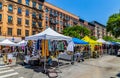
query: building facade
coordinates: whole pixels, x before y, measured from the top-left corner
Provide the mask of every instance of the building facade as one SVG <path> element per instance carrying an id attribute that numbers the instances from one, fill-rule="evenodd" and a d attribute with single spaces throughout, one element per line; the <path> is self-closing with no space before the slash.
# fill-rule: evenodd
<path id="1" fill-rule="evenodd" d="M 42 28 L 43 24 L 42 26 L 43 19 L 42 21 L 43 7 L 43 2 L 40 0 L 0 0 L 0 30 L 1 28 L 0 33 L 1 36 L 12 37 L 23 37 L 28 36 L 34 34 L 35 34 L 42 31 Z"/>
<path id="2" fill-rule="evenodd" d="M 79 17 L 68 12 L 64 10 L 62 10 L 62 9 L 52 5 L 52 4 L 45 2 L 44 5 L 44 11 L 45 9 L 44 16 L 45 16 L 44 25 L 46 28 L 49 27 L 53 28 L 55 31 L 60 32 L 61 32 L 65 27 L 70 26 L 78 25 L 79 23 L 78 24 L 79 20 Z"/>
<path id="3" fill-rule="evenodd" d="M 102 24 L 96 21 L 92 21 L 94 22 L 90 22 L 95 25 L 95 37 L 99 39 L 100 38 L 102 38 L 107 35 L 106 30 L 106 29 L 105 25 Z"/>
<path id="4" fill-rule="evenodd" d="M 82 19 L 79 19 L 80 26 L 83 26 L 87 28 L 91 31 L 91 34 L 89 35 L 94 36 L 95 36 L 95 25 Z"/>
<path id="5" fill-rule="evenodd" d="M 96 36 L 102 37 L 101 34 L 105 34 L 106 32 L 105 33 L 106 28 L 103 28 L 101 29 L 105 31 L 103 32 L 101 32 L 100 36 L 98 35 L 96 30 L 100 29 L 99 28 L 97 29 L 95 28 L 99 27 L 99 24 L 93 24 L 81 19 L 80 21 L 79 17 L 62 9 L 55 6 L 49 3 L 44 1 L 45 0 L 0 0 L 0 37 L 11 37 L 16 38 L 14 37 L 23 38 L 26 36 L 33 35 L 38 33 L 44 30 L 49 27 L 50 27 L 56 31 L 61 33 L 64 28 L 70 26 L 81 25 L 86 27 L 92 31 L 91 35 L 95 35 Z"/>

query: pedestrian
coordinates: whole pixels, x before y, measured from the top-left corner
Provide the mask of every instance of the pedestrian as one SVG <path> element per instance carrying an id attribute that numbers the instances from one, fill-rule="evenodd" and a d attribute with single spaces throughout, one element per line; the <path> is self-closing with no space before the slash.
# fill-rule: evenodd
<path id="1" fill-rule="evenodd" d="M 12 64 L 13 55 L 10 49 L 8 49 L 8 56 L 7 54 L 8 59 L 8 63 L 11 64 Z"/>
<path id="2" fill-rule="evenodd" d="M 7 64 L 7 52 L 6 54 L 5 50 L 3 50 L 3 58 L 4 64 Z"/>

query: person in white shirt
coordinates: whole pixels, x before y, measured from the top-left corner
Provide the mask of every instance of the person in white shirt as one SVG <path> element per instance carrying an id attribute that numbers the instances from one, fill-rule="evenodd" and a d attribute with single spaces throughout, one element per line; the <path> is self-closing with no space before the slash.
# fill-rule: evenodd
<path id="1" fill-rule="evenodd" d="M 11 64 L 12 63 L 13 55 L 11 52 L 10 48 L 8 51 L 7 59 L 8 57 L 8 63 Z"/>

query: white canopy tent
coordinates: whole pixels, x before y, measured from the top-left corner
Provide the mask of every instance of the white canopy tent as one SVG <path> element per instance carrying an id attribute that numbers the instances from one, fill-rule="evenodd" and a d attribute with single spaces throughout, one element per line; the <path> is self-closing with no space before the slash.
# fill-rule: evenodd
<path id="1" fill-rule="evenodd" d="M 112 44 L 111 42 L 107 41 L 105 41 L 105 40 L 101 38 L 96 41 L 104 44 L 109 44 L 107 45 Z"/>
<path id="2" fill-rule="evenodd" d="M 27 40 L 36 40 L 40 39 L 51 40 L 64 40 L 71 41 L 73 39 L 71 37 L 65 36 L 61 34 L 57 33 L 57 32 L 50 28 L 47 28 L 46 30 L 42 32 L 35 35 L 29 36 L 24 39 Z M 46 62 L 44 60 L 44 67 L 46 73 Z M 46 55 L 46 51 L 45 49 L 45 53 Z M 46 57 L 45 58 L 46 60 Z M 59 63 L 59 60 L 58 61 Z M 59 64 L 58 65 L 59 67 Z"/>
<path id="3" fill-rule="evenodd" d="M 7 39 L 3 40 L 1 43 L 0 41 L 0 45 L 5 46 L 15 46 L 17 45 L 13 42 Z"/>
<path id="4" fill-rule="evenodd" d="M 108 43 L 103 39 L 101 38 L 96 41 L 104 44 Z"/>
<path id="5" fill-rule="evenodd" d="M 72 38 L 67 36 L 65 36 L 61 34 L 57 33 L 57 32 L 50 28 L 47 28 L 46 30 L 42 32 L 35 35 L 29 36 L 24 39 L 27 40 L 36 40 L 41 39 L 54 40 L 70 40 L 71 39 L 72 41 Z"/>
<path id="6" fill-rule="evenodd" d="M 18 43 L 17 42 L 17 46 L 26 46 L 27 45 L 27 41 L 23 40 L 21 41 Z"/>

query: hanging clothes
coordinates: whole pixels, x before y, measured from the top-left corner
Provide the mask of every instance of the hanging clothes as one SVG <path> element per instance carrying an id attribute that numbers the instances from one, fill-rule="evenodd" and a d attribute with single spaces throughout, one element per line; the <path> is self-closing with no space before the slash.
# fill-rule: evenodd
<path id="1" fill-rule="evenodd" d="M 41 40 L 37 40 L 36 46 L 37 45 L 36 47 L 38 47 L 35 49 L 40 50 L 41 50 Z"/>
<path id="2" fill-rule="evenodd" d="M 61 40 L 58 44 L 58 50 L 62 50 L 63 52 L 64 48 L 64 44 Z"/>
<path id="3" fill-rule="evenodd" d="M 49 51 L 52 51 L 52 45 L 50 40 L 48 40 L 48 43 Z"/>
<path id="4" fill-rule="evenodd" d="M 42 40 L 42 56 L 49 56 L 48 44 L 48 40 Z"/>

